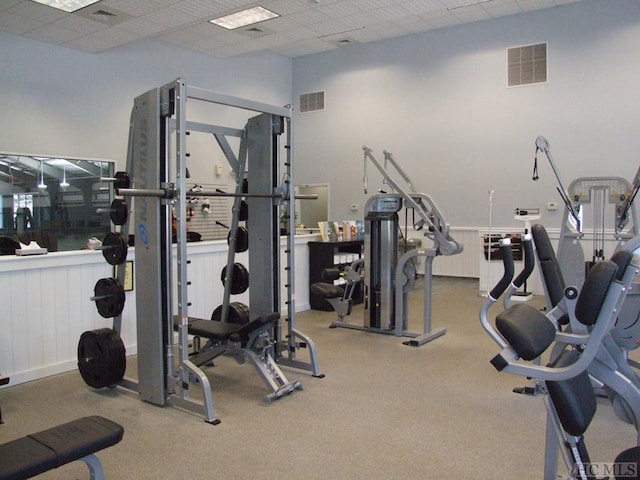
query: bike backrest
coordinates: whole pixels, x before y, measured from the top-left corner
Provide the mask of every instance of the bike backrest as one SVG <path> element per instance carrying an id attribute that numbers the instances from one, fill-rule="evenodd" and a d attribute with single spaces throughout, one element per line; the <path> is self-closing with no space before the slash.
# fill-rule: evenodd
<path id="1" fill-rule="evenodd" d="M 594 265 L 588 273 L 582 288 L 577 298 L 575 309 L 575 316 L 578 321 L 584 325 L 589 326 L 594 325 L 597 320 L 612 282 L 616 279 L 618 268 L 616 264 L 610 260 L 603 260 Z"/>
<path id="2" fill-rule="evenodd" d="M 545 287 L 551 306 L 554 307 L 558 305 L 563 298 L 566 285 L 552 245 L 547 232 L 544 226 L 540 224 L 535 224 L 531 227 L 531 231 Z M 562 325 L 568 323 L 568 319 L 566 316 L 559 321 Z"/>

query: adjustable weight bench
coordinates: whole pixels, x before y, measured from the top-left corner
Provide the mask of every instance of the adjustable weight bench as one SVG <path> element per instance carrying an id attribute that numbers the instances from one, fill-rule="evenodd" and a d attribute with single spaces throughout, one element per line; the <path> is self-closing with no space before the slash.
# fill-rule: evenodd
<path id="1" fill-rule="evenodd" d="M 95 453 L 105 448 L 115 445 L 121 441 L 124 431 L 123 427 L 112 421 L 99 416 L 92 416 L 79 419 L 33 434 L 0 445 L 0 480 L 18 480 L 27 479 L 74 461 L 79 460 L 84 462 L 89 468 L 91 480 L 101 480 L 105 478 L 101 463 Z"/>
<path id="2" fill-rule="evenodd" d="M 267 386 L 271 389 L 272 393 L 266 396 L 266 400 L 270 402 L 296 390 L 302 390 L 302 384 L 298 381 L 289 381 L 279 367 L 270 352 L 273 346 L 269 332 L 280 317 L 279 313 L 275 312 L 256 318 L 243 325 L 227 322 L 194 318 L 188 318 L 188 334 L 195 337 L 194 346 L 194 352 L 189 359 L 197 366 L 207 364 L 220 355 L 225 354 L 233 356 L 240 365 L 248 358 L 256 370 Z M 206 344 L 200 348 L 200 338 L 208 339 Z"/>

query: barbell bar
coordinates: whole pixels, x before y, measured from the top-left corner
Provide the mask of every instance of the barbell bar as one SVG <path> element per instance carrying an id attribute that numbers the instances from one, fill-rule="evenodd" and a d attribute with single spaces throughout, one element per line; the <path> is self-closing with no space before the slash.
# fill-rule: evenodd
<path id="1" fill-rule="evenodd" d="M 118 189 L 118 195 L 125 196 L 153 197 L 166 198 L 175 198 L 175 190 L 169 188 L 151 189 L 127 188 Z M 190 196 L 205 197 L 225 197 L 258 198 L 284 198 L 283 194 L 261 194 L 239 193 L 234 193 L 215 191 L 200 191 L 195 194 L 191 192 Z M 313 200 L 318 199 L 318 194 L 297 194 L 293 197 L 296 199 Z"/>

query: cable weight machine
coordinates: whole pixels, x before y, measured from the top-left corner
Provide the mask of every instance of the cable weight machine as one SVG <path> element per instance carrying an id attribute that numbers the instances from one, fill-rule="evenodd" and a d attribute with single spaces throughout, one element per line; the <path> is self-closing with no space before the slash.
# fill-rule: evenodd
<path id="1" fill-rule="evenodd" d="M 581 286 L 588 270 L 594 263 L 606 258 L 605 247 L 607 236 L 611 235 L 617 242 L 616 249 L 620 248 L 628 241 L 640 233 L 633 201 L 640 188 L 640 167 L 631 185 L 625 178 L 615 176 L 599 177 L 583 177 L 573 180 L 566 189 L 553 158 L 548 140 L 540 135 L 535 141 L 536 153 L 532 180 L 538 181 L 537 154 L 540 150 L 546 155 L 558 183 L 557 190 L 565 205 L 557 253 L 557 258 L 567 285 Z M 592 253 L 590 261 L 586 259 L 581 243 L 585 238 L 585 215 L 588 206 L 592 217 L 591 226 Z M 613 231 L 606 229 L 607 220 L 606 203 L 613 205 Z"/>
<path id="2" fill-rule="evenodd" d="M 391 188 L 391 193 L 379 193 L 369 198 L 365 206 L 364 271 L 365 304 L 364 309 L 364 321 L 362 326 L 345 322 L 341 319 L 333 323 L 331 327 L 345 327 L 411 338 L 403 344 L 420 346 L 445 334 L 447 329 L 432 329 L 432 263 L 437 255 L 452 255 L 462 252 L 463 247 L 450 236 L 449 227 L 434 201 L 428 195 L 417 192 L 408 176 L 395 160 L 390 152 L 384 151 L 384 167 L 375 157 L 369 147 L 363 145 L 364 157 L 364 193 L 368 193 L 367 161 L 371 162 L 383 177 L 383 183 Z M 408 294 L 413 288 L 415 276 L 414 258 L 425 257 L 423 329 L 421 333 L 410 331 L 408 323 Z M 399 257 L 398 253 L 398 235 L 400 231 L 398 213 L 404 206 L 406 215 L 411 209 L 418 218 L 414 225 L 415 230 L 424 230 L 424 235 L 434 243 L 430 248 L 419 248 L 408 251 Z M 408 186 L 404 188 L 394 180 L 392 175 L 399 175 Z"/>

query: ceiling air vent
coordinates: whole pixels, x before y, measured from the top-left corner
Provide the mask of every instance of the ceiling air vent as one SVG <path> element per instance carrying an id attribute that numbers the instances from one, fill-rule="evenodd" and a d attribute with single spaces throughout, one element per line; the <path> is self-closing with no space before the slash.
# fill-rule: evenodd
<path id="1" fill-rule="evenodd" d="M 299 98 L 299 110 L 301 113 L 314 111 L 325 110 L 325 94 L 324 90 L 319 92 L 316 92 L 301 94 Z"/>
<path id="2" fill-rule="evenodd" d="M 541 43 L 539 44 L 508 48 L 507 51 L 507 84 L 509 87 L 545 83 L 547 82 L 547 43 Z"/>
<path id="3" fill-rule="evenodd" d="M 117 15 L 113 13 L 103 10 L 98 10 L 92 13 L 93 18 L 94 17 L 105 18 L 116 17 Z"/>

